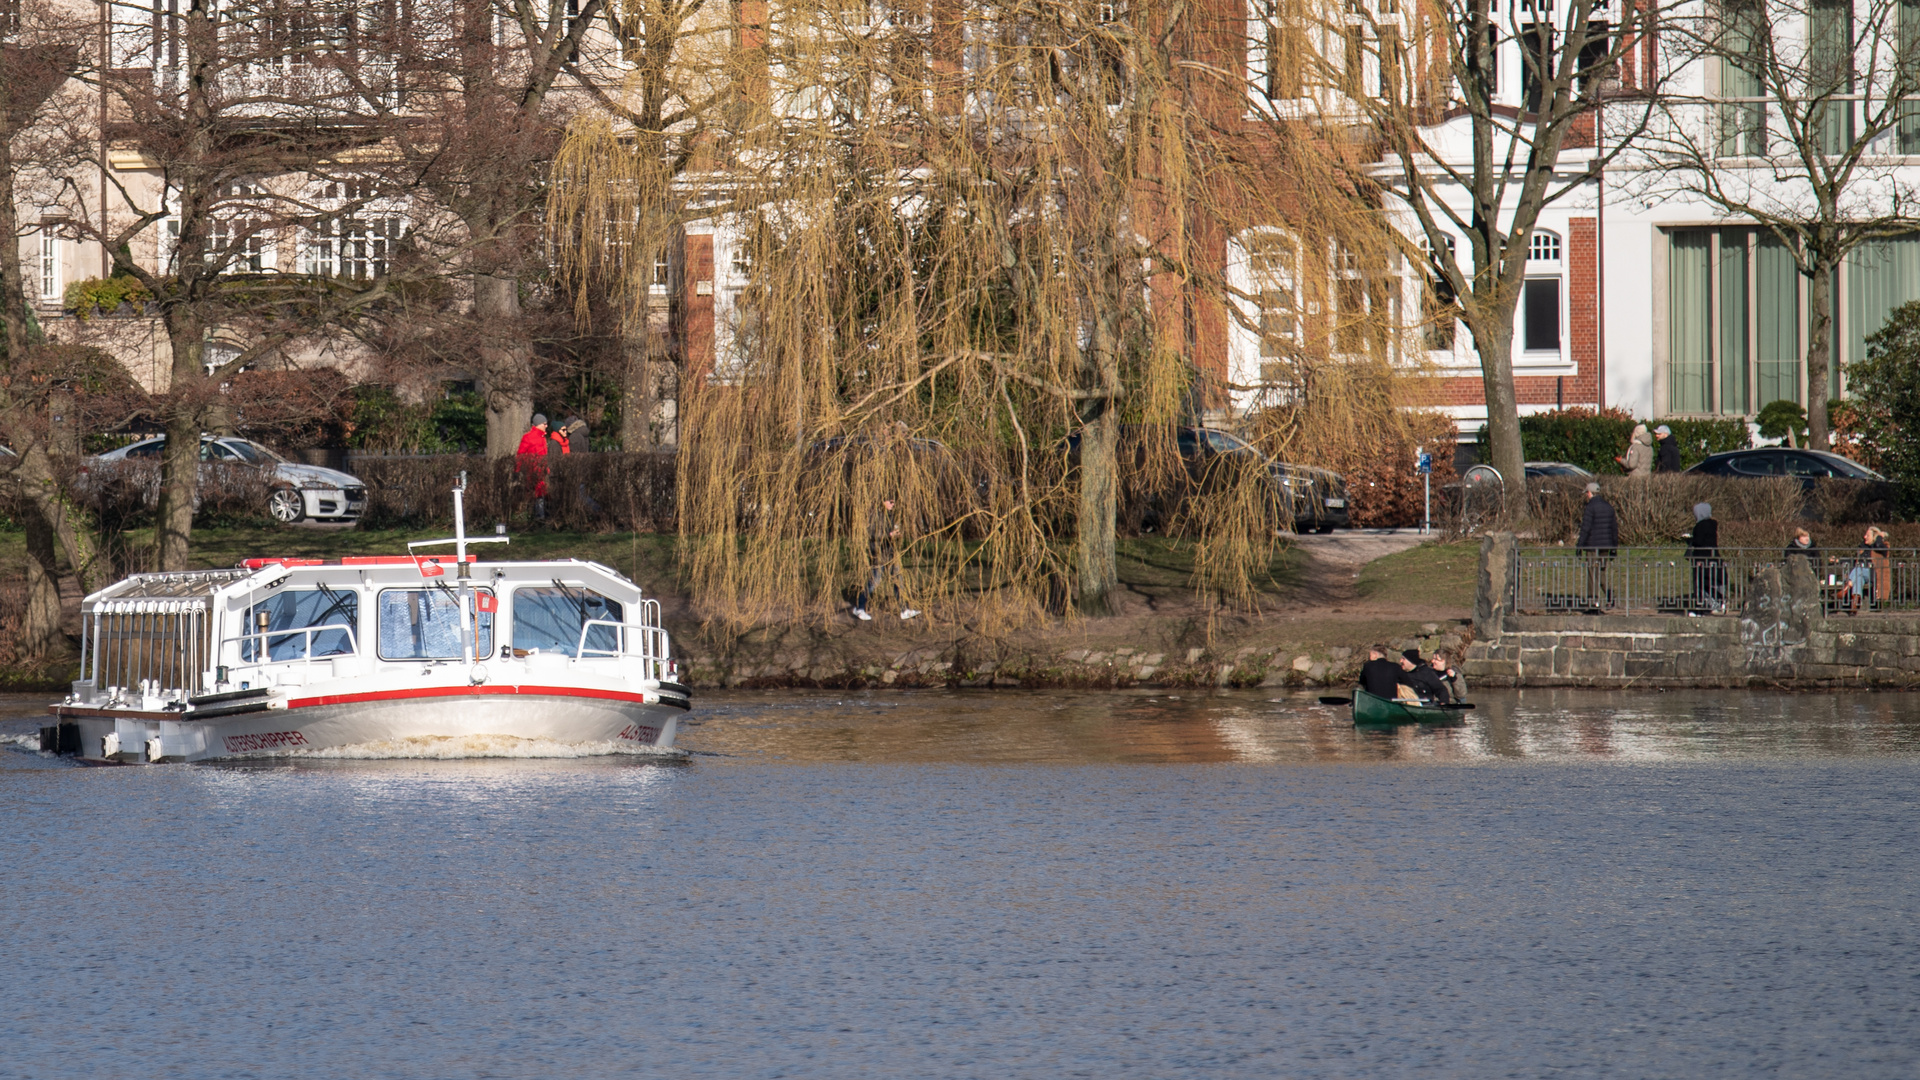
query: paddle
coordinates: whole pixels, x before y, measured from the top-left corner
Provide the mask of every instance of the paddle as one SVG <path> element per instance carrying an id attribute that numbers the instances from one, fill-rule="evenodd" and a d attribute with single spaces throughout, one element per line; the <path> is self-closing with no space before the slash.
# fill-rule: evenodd
<path id="1" fill-rule="evenodd" d="M 1418 707 L 1460 710 L 1471 710 L 1476 708 L 1474 703 L 1419 703 Z M 1348 706 L 1352 704 L 1352 699 L 1339 697 L 1323 696 L 1318 698 L 1320 704 L 1332 706 Z"/>

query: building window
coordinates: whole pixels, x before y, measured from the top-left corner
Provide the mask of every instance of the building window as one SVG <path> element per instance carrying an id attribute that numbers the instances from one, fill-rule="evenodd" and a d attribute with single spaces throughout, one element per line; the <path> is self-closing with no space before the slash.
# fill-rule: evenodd
<path id="1" fill-rule="evenodd" d="M 1802 289 L 1793 255 L 1769 229 L 1737 228 L 1675 230 L 1669 234 L 1667 389 L 1670 412 L 1751 415 L 1774 400 L 1803 401 Z M 1882 248 L 1862 249 L 1849 262 L 1843 278 L 1853 290 L 1834 292 L 1835 313 L 1845 323 L 1855 350 L 1835 359 L 1853 359 L 1864 355 L 1864 337 L 1877 329 L 1893 306 L 1920 295 L 1920 239 L 1899 238 Z"/>
<path id="2" fill-rule="evenodd" d="M 1557 263 L 1561 260 L 1561 241 L 1557 234 L 1544 230 L 1535 230 L 1530 237 L 1528 260 L 1534 262 Z"/>
<path id="3" fill-rule="evenodd" d="M 59 298 L 62 288 L 60 259 L 61 243 L 57 233 L 52 225 L 43 225 L 40 233 L 39 256 L 39 295 L 45 299 Z"/>
<path id="4" fill-rule="evenodd" d="M 653 261 L 651 283 L 654 292 L 665 292 L 670 282 L 670 275 L 671 267 L 669 250 L 664 248 L 657 249 Z"/>
<path id="5" fill-rule="evenodd" d="M 1456 348 L 1457 326 L 1457 299 L 1450 281 L 1439 269 L 1441 265 L 1451 265 L 1455 254 L 1455 238 L 1448 236 L 1444 238 L 1442 257 L 1438 260 L 1432 258 L 1430 241 L 1423 237 L 1419 244 L 1428 264 L 1423 275 L 1422 310 L 1423 335 L 1427 350 L 1451 352 Z"/>
<path id="6" fill-rule="evenodd" d="M 1526 279 L 1523 288 L 1523 348 L 1528 352 L 1559 352 L 1561 348 L 1561 281 L 1559 277 Z"/>
<path id="7" fill-rule="evenodd" d="M 1250 82 L 1257 86 L 1268 100 L 1293 100 L 1305 96 L 1305 73 L 1313 62 L 1307 39 L 1308 20 L 1305 16 L 1303 0 L 1258 0 L 1253 6 L 1252 44 L 1249 50 Z"/>
<path id="8" fill-rule="evenodd" d="M 1562 255 L 1561 237 L 1546 229 L 1535 229 L 1529 240 L 1528 277 L 1523 285 L 1520 313 L 1523 351 L 1530 353 L 1560 353 L 1562 348 L 1562 278 L 1559 271 Z"/>

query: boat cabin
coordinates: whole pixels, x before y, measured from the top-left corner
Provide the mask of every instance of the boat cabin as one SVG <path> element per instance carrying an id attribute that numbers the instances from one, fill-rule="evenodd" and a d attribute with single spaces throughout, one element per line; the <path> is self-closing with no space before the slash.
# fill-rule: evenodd
<path id="1" fill-rule="evenodd" d="M 412 676 L 474 684 L 530 679 L 564 683 L 566 674 L 657 683 L 678 677 L 658 603 L 615 569 L 587 561 L 480 562 L 472 554 L 314 559 L 251 559 L 235 569 L 138 574 L 90 596 L 82 604 L 82 678 L 73 684 L 70 705 L 183 713 L 191 700 L 236 692 Z"/>

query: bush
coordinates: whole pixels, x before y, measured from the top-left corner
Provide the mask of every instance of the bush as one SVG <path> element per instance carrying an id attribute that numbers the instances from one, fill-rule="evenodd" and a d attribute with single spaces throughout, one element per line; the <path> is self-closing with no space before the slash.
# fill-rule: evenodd
<path id="1" fill-rule="evenodd" d="M 519 457 L 492 459 L 469 455 L 378 456 L 354 454 L 347 468 L 367 485 L 368 503 L 362 522 L 372 527 L 452 525 L 451 492 L 462 470 L 469 474 L 464 502 L 469 527 L 479 532 L 490 522 L 526 522 L 532 517 L 533 462 L 523 469 Z M 546 523 L 553 528 L 580 531 L 672 532 L 677 526 L 675 507 L 676 459 L 672 453 L 579 453 L 538 460 L 547 473 Z"/>
<path id="2" fill-rule="evenodd" d="M 1614 458 L 1624 453 L 1635 421 L 1630 414 L 1616 408 L 1599 411 L 1576 407 L 1520 417 L 1524 461 L 1565 461 L 1598 475 L 1618 475 L 1623 471 Z M 1483 425 L 1477 437 L 1477 459 L 1484 464 L 1491 460 L 1487 428 Z"/>
<path id="3" fill-rule="evenodd" d="M 1849 367 L 1849 382 L 1856 406 L 1849 420 L 1860 454 L 1886 475 L 1894 485 L 1905 516 L 1920 516 L 1920 302 L 1911 302 L 1894 309 L 1884 326 L 1867 340 L 1867 359 Z"/>
<path id="4" fill-rule="evenodd" d="M 107 278 L 91 278 L 74 281 L 65 288 L 62 307 L 83 322 L 94 314 L 113 315 L 123 304 L 142 305 L 153 299 L 152 294 L 135 277 L 123 275 Z"/>
<path id="5" fill-rule="evenodd" d="M 1745 420 L 1738 418 L 1700 419 L 1674 418 L 1652 422 L 1652 427 L 1663 423 L 1670 428 L 1679 448 L 1681 468 L 1689 468 L 1712 454 L 1748 448 L 1751 444 L 1751 432 Z"/>

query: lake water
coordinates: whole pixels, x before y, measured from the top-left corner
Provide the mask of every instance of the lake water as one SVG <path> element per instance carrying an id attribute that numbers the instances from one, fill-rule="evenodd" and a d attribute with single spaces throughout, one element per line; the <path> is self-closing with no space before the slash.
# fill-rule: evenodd
<path id="1" fill-rule="evenodd" d="M 0 752 L 0 1077 L 1398 1077 L 1911 1077 L 1920 1074 L 1920 698 L 1904 695 L 1490 693 L 1461 728 L 1360 733 L 1308 694 L 1000 693 L 702 695 L 681 764 L 631 757 L 347 760 L 86 770 L 15 745 Z M 40 700 L 0 698 L 0 736 L 25 737 Z"/>

